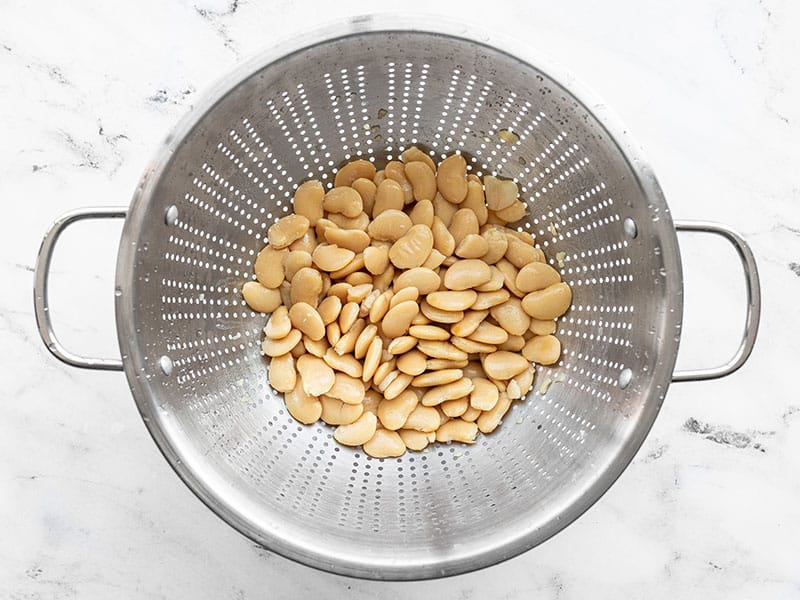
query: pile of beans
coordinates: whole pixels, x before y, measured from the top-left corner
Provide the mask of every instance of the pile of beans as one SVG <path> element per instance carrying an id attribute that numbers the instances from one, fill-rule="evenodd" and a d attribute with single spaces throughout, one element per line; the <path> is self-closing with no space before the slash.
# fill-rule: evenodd
<path id="1" fill-rule="evenodd" d="M 535 364 L 555 364 L 562 353 L 555 322 L 570 306 L 572 291 L 546 259 L 531 235 L 505 226 L 526 216 L 526 208 L 513 181 L 468 174 L 464 157 L 455 153 L 436 165 L 428 155 L 413 146 L 378 172 L 369 160 L 353 160 L 336 173 L 333 187 L 327 190 L 317 180 L 305 181 L 294 193 L 294 213 L 280 219 L 268 229 L 268 245 L 258 254 L 254 267 L 256 279 L 243 285 L 243 297 L 253 310 L 271 314 L 264 331 L 263 352 L 269 359 L 270 386 L 283 393 L 287 409 L 294 418 L 307 425 L 321 420 L 336 427 L 334 437 L 340 444 L 362 447 L 372 457 L 396 457 L 408 449 L 421 450 L 433 441 L 473 443 L 479 431 L 488 434 L 498 426 L 514 400 L 523 398 L 533 385 Z"/>

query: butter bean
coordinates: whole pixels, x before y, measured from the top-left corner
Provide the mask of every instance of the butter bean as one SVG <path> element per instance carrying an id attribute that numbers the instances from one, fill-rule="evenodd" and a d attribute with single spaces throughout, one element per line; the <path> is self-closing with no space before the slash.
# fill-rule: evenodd
<path id="1" fill-rule="evenodd" d="M 358 304 L 354 302 L 347 302 L 342 308 L 339 315 L 339 326 L 343 335 L 349 332 L 351 328 L 358 318 L 358 315 L 360 308 Z"/>
<path id="2" fill-rule="evenodd" d="M 518 197 L 518 189 L 516 183 L 510 180 L 501 180 L 493 176 L 484 176 L 484 182 L 487 208 L 492 211 L 498 211 L 510 207 Z"/>
<path id="3" fill-rule="evenodd" d="M 434 238 L 434 248 L 438 251 L 445 257 L 452 255 L 455 249 L 455 240 L 442 219 L 438 215 L 435 216 L 431 227 Z"/>
<path id="4" fill-rule="evenodd" d="M 380 403 L 383 399 L 383 395 L 373 389 L 369 389 L 366 393 L 365 399 L 363 405 L 364 412 L 371 412 L 377 416 L 377 410 Z"/>
<path id="5" fill-rule="evenodd" d="M 341 269 L 347 265 L 356 256 L 354 251 L 344 248 L 339 248 L 338 246 L 330 244 L 319 244 L 312 254 L 312 260 L 315 266 L 321 270 L 330 272 Z"/>
<path id="6" fill-rule="evenodd" d="M 394 291 L 399 291 L 408 288 L 414 288 L 418 291 L 418 295 L 423 295 L 428 294 L 439 289 L 441 282 L 440 276 L 434 271 L 430 269 L 422 267 L 414 267 L 400 274 L 395 281 L 394 286 Z"/>
<path id="7" fill-rule="evenodd" d="M 398 290 L 396 287 L 395 292 L 390 301 L 389 306 L 390 309 L 395 307 L 398 303 L 409 301 L 415 301 L 419 296 L 419 292 L 417 288 L 413 287 L 406 287 Z"/>
<path id="8" fill-rule="evenodd" d="M 493 408 L 484 412 L 478 417 L 477 422 L 478 429 L 483 433 L 488 434 L 495 430 L 511 406 L 511 400 L 505 393 L 501 393 L 497 402 Z"/>
<path id="9" fill-rule="evenodd" d="M 377 184 L 367 178 L 363 178 L 356 179 L 350 186 L 357 191 L 362 199 L 363 210 L 367 215 L 372 216 L 377 188 Z"/>
<path id="10" fill-rule="evenodd" d="M 516 400 L 524 398 L 530 390 L 533 383 L 535 371 L 531 364 L 526 370 L 509 380 L 507 385 L 506 392 L 511 400 Z"/>
<path id="11" fill-rule="evenodd" d="M 317 221 L 323 217 L 323 200 L 325 193 L 323 186 L 318 180 L 309 180 L 300 185 L 296 190 L 294 195 L 293 202 L 294 212 L 307 218 L 312 227 L 316 225 Z"/>
<path id="12" fill-rule="evenodd" d="M 472 381 L 466 378 L 463 378 L 454 382 L 430 388 L 423 395 L 421 402 L 424 406 L 433 406 L 438 405 L 445 401 L 459 398 L 469 395 L 472 391 L 474 387 Z"/>
<path id="13" fill-rule="evenodd" d="M 446 259 L 446 257 L 434 248 L 431 252 L 428 258 L 423 264 L 422 267 L 433 270 L 437 269 Z"/>
<path id="14" fill-rule="evenodd" d="M 347 290 L 347 295 L 346 297 L 348 302 L 354 302 L 359 304 L 372 292 L 373 286 L 370 282 L 356 284 Z M 365 279 L 371 282 L 371 278 L 367 275 L 363 273 L 357 273 L 364 276 L 356 279 L 355 279 L 349 283 L 354 283 L 354 281 L 358 280 L 360 281 Z"/>
<path id="15" fill-rule="evenodd" d="M 469 209 L 459 209 L 453 216 L 449 229 L 454 239 L 456 249 L 464 238 L 469 234 L 479 234 L 479 225 L 475 213 Z"/>
<path id="16" fill-rule="evenodd" d="M 489 281 L 484 284 L 475 287 L 475 291 L 482 292 L 496 291 L 503 288 L 505 279 L 502 272 L 494 266 L 490 266 L 491 273 L 491 277 Z"/>
<path id="17" fill-rule="evenodd" d="M 480 415 L 481 411 L 471 406 L 469 406 L 465 412 L 461 415 L 461 419 L 465 421 L 471 422 L 475 422 Z"/>
<path id="18" fill-rule="evenodd" d="M 325 239 L 330 244 L 353 251 L 355 253 L 360 253 L 370 245 L 371 239 L 367 233 L 358 229 L 353 229 L 349 230 L 336 228 L 328 228 L 325 232 Z"/>
<path id="19" fill-rule="evenodd" d="M 307 252 L 303 251 L 292 251 L 286 253 L 283 259 L 282 270 L 284 276 L 286 280 L 291 281 L 295 274 L 302 268 L 311 267 L 312 263 L 311 255 Z"/>
<path id="20" fill-rule="evenodd" d="M 273 339 L 279 339 L 283 338 L 289 334 L 292 328 L 287 309 L 285 306 L 279 306 L 271 315 L 264 329 L 264 332 L 267 337 Z"/>
<path id="21" fill-rule="evenodd" d="M 500 350 L 504 350 L 513 352 L 517 352 L 521 351 L 525 344 L 526 340 L 523 336 L 519 335 L 509 335 L 507 341 L 497 347 Z"/>
<path id="22" fill-rule="evenodd" d="M 426 298 L 427 303 L 433 307 L 452 312 L 465 310 L 473 305 L 477 298 L 478 294 L 472 290 L 465 290 L 461 291 L 439 291 L 428 294 Z"/>
<path id="23" fill-rule="evenodd" d="M 377 188 L 371 217 L 375 218 L 382 213 L 390 209 L 400 211 L 403 209 L 405 202 L 403 190 L 399 183 L 391 179 L 385 179 Z"/>
<path id="24" fill-rule="evenodd" d="M 317 341 L 322 339 L 325 335 L 325 325 L 321 317 L 315 308 L 304 302 L 300 302 L 292 305 L 289 311 L 289 317 L 293 326 L 313 340 Z"/>
<path id="25" fill-rule="evenodd" d="M 377 335 L 378 329 L 375 324 L 368 324 L 359 335 L 354 346 L 354 356 L 358 359 L 364 358 L 370 345 Z"/>
<path id="26" fill-rule="evenodd" d="M 363 444 L 363 448 L 365 453 L 375 458 L 389 458 L 398 457 L 405 453 L 406 447 L 400 435 L 396 432 L 385 429 L 377 429 L 372 438 Z"/>
<path id="27" fill-rule="evenodd" d="M 395 269 L 390 263 L 384 272 L 373 277 L 373 284 L 376 289 L 383 291 L 387 290 L 391 285 L 395 275 Z"/>
<path id="28" fill-rule="evenodd" d="M 410 336 L 400 336 L 391 341 L 388 346 L 388 350 L 391 354 L 396 355 L 404 354 L 416 346 L 418 340 Z"/>
<path id="29" fill-rule="evenodd" d="M 431 387 L 439 386 L 451 383 L 462 379 L 463 375 L 463 369 L 453 368 L 426 372 L 415 377 L 412 381 L 412 385 L 418 388 Z"/>
<path id="30" fill-rule="evenodd" d="M 496 263 L 505 256 L 508 246 L 508 240 L 506 234 L 499 228 L 492 226 L 483 231 L 481 234 L 487 242 L 487 252 L 483 255 L 482 260 L 488 264 L 492 265 Z"/>
<path id="31" fill-rule="evenodd" d="M 522 268 L 532 262 L 536 261 L 537 254 L 535 248 L 525 243 L 515 236 L 507 236 L 508 243 L 508 247 L 506 251 L 505 258 L 518 269 Z"/>
<path id="32" fill-rule="evenodd" d="M 338 426 L 334 432 L 334 438 L 341 444 L 348 446 L 359 446 L 370 440 L 375 434 L 377 427 L 377 417 L 371 412 L 364 412 L 357 420 L 350 424 Z"/>
<path id="33" fill-rule="evenodd" d="M 499 324 L 504 329 L 510 334 L 520 336 L 527 331 L 530 325 L 530 316 L 523 310 L 521 301 L 516 298 L 510 298 L 507 302 L 493 307 L 490 310 L 492 316 Z"/>
<path id="34" fill-rule="evenodd" d="M 475 259 L 483 257 L 488 251 L 488 243 L 480 234 L 471 233 L 466 235 L 458 245 L 455 251 L 456 255 L 462 258 L 471 259 Z"/>
<path id="35" fill-rule="evenodd" d="M 510 206 L 504 209 L 494 212 L 494 215 L 505 223 L 513 223 L 518 221 L 524 217 L 527 213 L 527 207 L 526 203 L 520 200 L 515 200 Z"/>
<path id="36" fill-rule="evenodd" d="M 317 241 L 315 231 L 309 227 L 309 228 L 302 236 L 291 243 L 287 248 L 291 251 L 303 251 L 311 253 L 317 245 Z"/>
<path id="37" fill-rule="evenodd" d="M 561 278 L 558 272 L 550 266 L 544 263 L 532 262 L 522 267 L 519 272 L 516 279 L 516 284 L 518 289 L 523 292 L 529 292 L 541 290 L 552 285 L 560 282 Z"/>
<path id="38" fill-rule="evenodd" d="M 439 165 L 436 175 L 436 181 L 439 193 L 448 201 L 455 204 L 461 203 L 466 197 L 468 189 L 466 177 L 466 162 L 463 156 L 455 154 L 443 160 Z"/>
<path id="39" fill-rule="evenodd" d="M 417 348 L 427 355 L 433 358 L 438 358 L 450 360 L 464 360 L 468 358 L 467 353 L 460 350 L 450 343 L 443 341 L 420 340 L 417 344 Z"/>
<path id="40" fill-rule="evenodd" d="M 552 335 L 542 335 L 540 336 L 535 336 L 528 341 L 522 351 L 523 356 L 529 361 L 544 365 L 551 365 L 557 363 L 561 355 L 561 344 L 558 338 Z"/>
<path id="41" fill-rule="evenodd" d="M 340 355 L 350 354 L 354 351 L 358 338 L 366 327 L 366 320 L 359 318 L 352 325 L 342 336 L 334 347 L 335 352 Z"/>
<path id="42" fill-rule="evenodd" d="M 301 423 L 308 424 L 315 423 L 320 417 L 322 413 L 322 404 L 318 399 L 306 393 L 300 380 L 299 379 L 293 390 L 285 393 L 284 399 L 287 409 L 291 416 Z"/>
<path id="43" fill-rule="evenodd" d="M 393 293 L 389 290 L 386 291 L 381 293 L 370 308 L 369 317 L 370 322 L 375 323 L 380 322 L 384 317 L 389 308 L 389 303 Z"/>
<path id="44" fill-rule="evenodd" d="M 426 365 L 427 371 L 433 371 L 449 369 L 461 369 L 465 367 L 469 364 L 469 360 L 453 360 L 436 358 L 432 358 L 427 361 Z"/>
<path id="45" fill-rule="evenodd" d="M 310 224 L 309 219 L 302 215 L 292 214 L 280 219 L 268 228 L 268 236 L 270 245 L 275 249 L 281 249 L 286 247 L 296 240 L 300 239 L 309 229 Z"/>
<path id="46" fill-rule="evenodd" d="M 477 297 L 471 308 L 474 310 L 484 310 L 503 303 L 507 301 L 510 297 L 510 293 L 504 289 L 494 291 L 492 292 L 482 292 L 477 294 Z"/>
<path id="47" fill-rule="evenodd" d="M 259 283 L 265 287 L 272 289 L 278 288 L 284 280 L 284 269 L 283 262 L 288 253 L 286 249 L 277 250 L 268 245 L 263 248 L 257 256 L 254 265 L 254 272 Z"/>
<path id="48" fill-rule="evenodd" d="M 254 281 L 249 281 L 244 284 L 242 290 L 243 298 L 251 309 L 257 312 L 270 313 L 278 308 L 281 303 L 281 296 L 278 290 L 266 288 L 258 282 Z"/>
<path id="49" fill-rule="evenodd" d="M 328 296 L 318 305 L 318 312 L 323 322 L 326 326 L 334 322 L 340 314 L 342 307 L 342 302 L 337 296 Z"/>
<path id="50" fill-rule="evenodd" d="M 292 304 L 300 302 L 304 302 L 314 307 L 318 306 L 318 298 L 322 291 L 323 284 L 321 275 L 315 268 L 301 268 L 294 276 L 291 281 L 290 294 Z"/>
<path id="51" fill-rule="evenodd" d="M 418 350 L 413 350 L 401 355 L 397 359 L 397 369 L 404 373 L 413 376 L 419 375 L 425 371 L 427 356 Z"/>
<path id="52" fill-rule="evenodd" d="M 306 354 L 298 358 L 296 365 L 297 370 L 303 383 L 303 388 L 308 395 L 315 396 L 320 396 L 328 393 L 334 384 L 335 378 L 333 369 L 325 363 L 322 359 L 312 355 Z"/>
<path id="53" fill-rule="evenodd" d="M 352 377 L 361 378 L 363 371 L 363 365 L 352 355 L 340 355 L 335 352 L 333 348 L 329 348 L 322 358 L 328 366 L 335 370 L 343 372 Z"/>
<path id="54" fill-rule="evenodd" d="M 397 430 L 402 428 L 411 413 L 418 406 L 418 399 L 416 394 L 412 391 L 406 390 L 393 399 L 385 399 L 379 404 L 377 414 L 382 426 L 389 430 Z"/>
<path id="55" fill-rule="evenodd" d="M 551 285 L 542 290 L 532 292 L 526 295 L 522 301 L 522 306 L 526 313 L 535 319 L 544 320 L 554 319 L 564 314 L 570 306 L 572 299 L 572 293 L 570 287 L 566 283 L 562 282 Z"/>
<path id="56" fill-rule="evenodd" d="M 483 187 L 480 182 L 468 181 L 468 189 L 466 198 L 459 207 L 472 210 L 475 214 L 478 221 L 479 225 L 483 225 L 487 223 L 488 214 Z"/>
<path id="57" fill-rule="evenodd" d="M 409 335 L 421 340 L 446 340 L 450 338 L 450 332 L 440 327 L 432 325 L 412 325 L 409 330 Z"/>
<path id="58" fill-rule="evenodd" d="M 415 301 L 406 301 L 398 304 L 389 310 L 381 322 L 381 327 L 384 335 L 389 338 L 394 338 L 404 335 L 408 330 L 413 319 L 419 311 L 419 307 Z"/>
<path id="59" fill-rule="evenodd" d="M 480 324 L 488 315 L 490 311 L 484 310 L 473 310 L 466 313 L 463 319 L 451 326 L 451 331 L 452 335 L 460 337 L 466 337 L 472 334 Z"/>
<path id="60" fill-rule="evenodd" d="M 384 389 L 388 386 L 388 385 L 399 373 L 399 371 L 395 371 L 396 361 L 393 359 L 386 362 L 382 362 L 378 367 L 373 377 L 373 385 L 379 389 L 382 384 Z"/>
<path id="61" fill-rule="evenodd" d="M 424 315 L 433 322 L 446 324 L 451 323 L 455 323 L 461 320 L 464 315 L 463 311 L 449 311 L 434 307 L 425 300 L 420 301 L 420 309 Z"/>
<path id="62" fill-rule="evenodd" d="M 412 228 L 412 223 L 408 215 L 399 210 L 391 209 L 387 209 L 376 216 L 374 220 L 368 225 L 367 232 L 374 239 L 394 242 L 406 234 Z"/>
<path id="63" fill-rule="evenodd" d="M 497 346 L 495 345 L 485 343 L 472 340 L 467 338 L 453 337 L 450 342 L 459 349 L 468 354 L 490 353 L 497 350 Z"/>
<path id="64" fill-rule="evenodd" d="M 531 319 L 531 323 L 529 329 L 529 331 L 536 335 L 547 335 L 555 333 L 556 329 L 556 322 L 553 320 L 545 320 Z"/>
<path id="65" fill-rule="evenodd" d="M 386 269 L 389 263 L 388 248 L 371 246 L 364 249 L 364 265 L 370 273 L 375 274 L 383 273 Z"/>
<path id="66" fill-rule="evenodd" d="M 428 257 L 433 247 L 433 235 L 429 227 L 425 225 L 413 225 L 408 231 L 393 244 L 389 251 L 389 258 L 396 268 L 409 269 L 421 266 Z"/>
<path id="67" fill-rule="evenodd" d="M 466 259 L 457 261 L 447 269 L 443 279 L 444 286 L 450 290 L 470 290 L 489 281 L 492 276 L 491 268 L 483 261 L 476 259 Z"/>
<path id="68" fill-rule="evenodd" d="M 375 373 L 379 365 L 383 349 L 383 343 L 381 337 L 375 337 L 370 344 L 364 357 L 362 375 L 361 374 L 362 381 L 367 382 L 371 380 Z"/>
<path id="69" fill-rule="evenodd" d="M 331 286 L 326 293 L 327 297 L 335 297 L 339 299 L 343 303 L 347 301 L 347 290 L 353 286 L 346 282 L 339 282 Z"/>
<path id="70" fill-rule="evenodd" d="M 502 380 L 506 380 L 511 378 L 525 370 L 530 364 L 528 360 L 523 356 L 519 354 L 505 351 L 498 351 L 486 356 L 483 360 L 483 366 L 487 375 L 495 379 Z"/>
<path id="71" fill-rule="evenodd" d="M 341 338 L 341 332 L 338 323 L 334 321 L 326 326 L 326 336 L 328 341 L 331 346 L 335 346 L 335 345 Z"/>
<path id="72" fill-rule="evenodd" d="M 363 159 L 359 159 L 350 162 L 338 170 L 335 176 L 334 183 L 335 187 L 346 186 L 350 186 L 356 180 L 360 178 L 373 179 L 376 173 L 375 165 L 368 161 Z"/>
<path id="73" fill-rule="evenodd" d="M 412 185 L 405 175 L 405 166 L 402 162 L 396 161 L 390 161 L 384 169 L 387 178 L 391 179 L 399 183 L 403 191 L 404 197 L 404 203 L 407 204 L 414 200 Z"/>
<path id="74" fill-rule="evenodd" d="M 458 206 L 447 201 L 438 191 L 432 202 L 434 209 L 434 214 L 440 218 L 446 227 L 451 226 L 452 219 L 459 208 Z"/>
<path id="75" fill-rule="evenodd" d="M 283 392 L 287 392 L 293 389 L 296 384 L 297 374 L 294 363 L 294 359 L 290 353 L 272 358 L 269 365 L 269 380 L 270 384 L 276 391 Z"/>
<path id="76" fill-rule="evenodd" d="M 516 279 L 518 274 L 518 270 L 511 262 L 504 258 L 497 262 L 495 266 L 503 274 L 505 287 L 513 294 L 518 297 L 522 298 L 525 294 L 516 287 Z"/>
<path id="77" fill-rule="evenodd" d="M 404 172 L 406 179 L 411 183 L 414 199 L 418 201 L 425 200 L 432 200 L 437 191 L 437 186 L 436 177 L 433 170 L 423 162 L 414 161 L 405 165 Z"/>
<path id="78" fill-rule="evenodd" d="M 448 417 L 454 418 L 459 417 L 464 414 L 469 407 L 469 403 L 467 398 L 458 398 L 460 399 L 449 400 L 441 403 L 440 407 L 443 413 Z"/>
<path id="79" fill-rule="evenodd" d="M 363 381 L 359 378 L 354 377 L 342 372 L 336 372 L 333 385 L 325 394 L 330 397 L 341 401 L 348 404 L 361 404 L 364 399 L 366 390 Z"/>
<path id="80" fill-rule="evenodd" d="M 424 432 L 433 432 L 437 430 L 440 424 L 441 419 L 438 410 L 434 407 L 424 406 L 419 404 L 409 414 L 403 427 L 405 429 L 414 430 Z"/>
<path id="81" fill-rule="evenodd" d="M 334 398 L 323 396 L 320 400 L 322 407 L 321 417 L 323 421 L 330 425 L 345 425 L 355 422 L 365 410 L 363 404 L 348 404 Z"/>
<path id="82" fill-rule="evenodd" d="M 453 419 L 443 424 L 436 432 L 436 439 L 440 442 L 450 442 L 452 441 L 470 444 L 474 442 L 478 432 L 478 425 L 461 419 Z"/>
<path id="83" fill-rule="evenodd" d="M 491 410 L 496 404 L 499 398 L 499 392 L 496 386 L 488 380 L 482 377 L 475 377 L 472 379 L 474 387 L 470 394 L 469 399 L 471 407 L 484 411 Z"/>
<path id="84" fill-rule="evenodd" d="M 413 224 L 418 225 L 424 225 L 430 228 L 433 223 L 434 213 L 433 206 L 430 200 L 421 200 L 417 202 L 409 213 L 409 216 Z"/>
<path id="85" fill-rule="evenodd" d="M 369 215 L 363 212 L 355 218 L 346 217 L 345 215 L 337 213 L 328 213 L 328 218 L 340 228 L 348 230 L 359 230 L 366 231 L 370 221 Z"/>
<path id="86" fill-rule="evenodd" d="M 411 146 L 401 154 L 401 159 L 407 166 L 409 163 L 417 161 L 422 162 L 428 166 L 434 174 L 436 171 L 436 166 L 432 158 L 415 146 Z"/>
<path id="87" fill-rule="evenodd" d="M 420 451 L 426 448 L 430 442 L 435 441 L 435 432 L 425 433 L 411 429 L 402 429 L 397 432 L 409 450 Z"/>

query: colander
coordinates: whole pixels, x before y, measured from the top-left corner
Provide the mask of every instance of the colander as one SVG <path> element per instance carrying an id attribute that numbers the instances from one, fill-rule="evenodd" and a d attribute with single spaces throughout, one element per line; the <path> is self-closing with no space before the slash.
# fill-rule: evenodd
<path id="1" fill-rule="evenodd" d="M 335 573 L 375 579 L 422 579 L 463 573 L 513 557 L 554 535 L 597 501 L 630 462 L 651 427 L 671 381 L 711 379 L 733 372 L 747 359 L 755 341 L 761 306 L 755 258 L 739 234 L 714 223 L 674 223 L 655 178 L 628 136 L 596 99 L 525 46 L 458 25 L 443 24 L 428 32 L 399 17 L 357 19 L 297 39 L 251 61 L 229 77 L 175 129 L 145 173 L 128 208 L 78 210 L 60 217 L 43 240 L 35 275 L 35 308 L 42 339 L 56 358 L 80 368 L 124 370 L 145 425 L 174 470 L 207 506 L 250 539 L 284 556 Z M 260 347 L 265 316 L 250 311 L 241 298 L 241 285 L 252 277 L 254 258 L 265 242 L 267 226 L 290 211 L 294 186 L 313 176 L 330 186 L 335 167 L 356 156 L 384 163 L 412 144 L 422 144 L 437 157 L 461 150 L 473 172 L 514 178 L 531 214 L 517 226 L 531 234 L 574 291 L 574 306 L 558 324 L 564 352 L 558 365 L 538 368 L 534 390 L 510 411 L 500 429 L 471 445 L 433 445 L 429 451 L 380 460 L 334 443 L 331 426 L 303 426 L 289 417 L 281 397 L 269 388 Z M 48 269 L 55 242 L 65 227 L 84 218 L 125 218 L 116 271 L 116 320 L 122 360 L 80 357 L 66 350 L 54 336 L 47 304 Z M 682 272 L 675 228 L 723 235 L 743 259 L 749 306 L 742 342 L 733 359 L 719 368 L 673 373 L 682 322 Z"/>

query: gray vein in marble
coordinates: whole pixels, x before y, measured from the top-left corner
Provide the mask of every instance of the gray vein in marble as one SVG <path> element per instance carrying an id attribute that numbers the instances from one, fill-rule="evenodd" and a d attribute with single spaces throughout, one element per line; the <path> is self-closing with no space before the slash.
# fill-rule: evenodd
<path id="1" fill-rule="evenodd" d="M 684 424 L 683 429 L 688 432 L 703 435 L 705 439 L 724 445 L 741 449 L 751 447 L 762 452 L 766 452 L 763 446 L 755 438 L 775 435 L 776 431 L 756 431 L 742 432 L 710 424 L 691 417 Z"/>
<path id="2" fill-rule="evenodd" d="M 213 25 L 217 33 L 223 40 L 224 46 L 230 50 L 239 58 L 240 52 L 233 37 L 229 34 L 227 26 L 219 21 L 218 19 L 234 15 L 239 7 L 239 0 L 232 0 L 226 10 L 218 11 L 200 7 L 195 3 L 194 8 L 197 14 Z"/>
<path id="3" fill-rule="evenodd" d="M 788 266 L 790 270 L 794 272 L 799 278 L 800 276 L 800 263 L 794 262 L 790 262 Z"/>
<path id="4" fill-rule="evenodd" d="M 154 104 L 164 104 L 183 105 L 186 99 L 196 92 L 195 86 L 190 86 L 182 90 L 174 91 L 164 88 L 160 88 L 153 94 L 147 98 L 147 101 Z"/>

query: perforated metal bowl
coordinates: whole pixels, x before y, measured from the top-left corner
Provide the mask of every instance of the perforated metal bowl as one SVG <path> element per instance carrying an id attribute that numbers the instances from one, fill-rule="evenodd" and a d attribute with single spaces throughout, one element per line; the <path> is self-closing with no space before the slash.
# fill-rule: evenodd
<path id="1" fill-rule="evenodd" d="M 36 312 L 44 341 L 57 357 L 75 366 L 124 370 L 145 423 L 172 467 L 209 507 L 239 531 L 276 552 L 315 567 L 342 574 L 379 579 L 416 579 L 456 574 L 490 565 L 529 549 L 559 531 L 593 504 L 626 467 L 651 427 L 671 380 L 717 377 L 737 369 L 749 355 L 756 334 L 759 307 L 758 280 L 753 256 L 739 236 L 724 227 L 706 224 L 684 226 L 726 235 L 738 248 L 746 270 L 750 301 L 745 335 L 736 356 L 723 368 L 673 375 L 682 315 L 682 276 L 675 227 L 656 180 L 629 139 L 594 99 L 523 46 L 451 26 L 423 32 L 395 17 L 389 21 L 362 19 L 300 39 L 255 59 L 231 76 L 170 135 L 126 209 L 88 209 L 67 214 L 54 225 L 43 243 L 36 275 Z M 472 446 L 438 445 L 428 452 L 379 461 L 334 443 L 329 426 L 301 426 L 288 415 L 280 397 L 268 388 L 260 343 L 265 317 L 250 311 L 239 294 L 270 224 L 290 210 L 294 186 L 309 177 L 331 182 L 336 165 L 358 155 L 381 163 L 416 142 L 426 144 L 437 154 L 464 151 L 473 172 L 513 177 L 530 203 L 530 217 L 518 226 L 534 234 L 551 262 L 563 261 L 562 276 L 574 289 L 574 306 L 559 324 L 564 356 L 554 368 L 538 368 L 535 391 L 515 405 L 498 431 Z M 64 227 L 79 219 L 103 216 L 126 217 L 118 258 L 116 313 L 122 360 L 89 359 L 67 352 L 54 337 L 47 308 L 47 271 L 54 244 Z M 543 395 L 541 383 L 556 380 Z"/>

